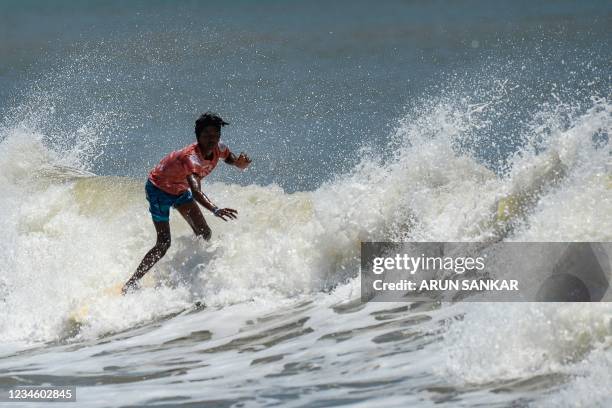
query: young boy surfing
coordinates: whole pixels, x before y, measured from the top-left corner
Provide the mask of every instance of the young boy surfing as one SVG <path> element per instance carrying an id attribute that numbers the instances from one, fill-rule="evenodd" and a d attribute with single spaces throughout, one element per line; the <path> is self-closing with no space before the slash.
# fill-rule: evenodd
<path id="1" fill-rule="evenodd" d="M 149 208 L 157 234 L 156 245 L 147 252 L 134 274 L 125 284 L 121 290 L 124 295 L 128 290 L 137 288 L 137 281 L 149 271 L 157 261 L 165 255 L 171 243 L 169 216 L 171 206 L 177 209 L 191 227 L 196 235 L 208 241 L 211 236 L 211 230 L 195 201 L 225 221 L 236 218 L 237 211 L 230 208 L 220 208 L 213 204 L 201 190 L 200 180 L 210 174 L 220 160 L 244 170 L 252 162 L 247 155 L 243 153 L 236 157 L 220 140 L 221 127 L 229 124 L 218 115 L 207 111 L 196 120 L 195 125 L 196 142 L 166 156 L 150 172 L 145 187 L 146 197 L 149 202 Z"/>

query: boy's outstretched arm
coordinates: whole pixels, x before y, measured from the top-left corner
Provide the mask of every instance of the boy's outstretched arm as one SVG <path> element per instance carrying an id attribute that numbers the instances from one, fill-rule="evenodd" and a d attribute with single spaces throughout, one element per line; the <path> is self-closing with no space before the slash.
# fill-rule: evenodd
<path id="1" fill-rule="evenodd" d="M 225 163 L 236 166 L 237 167 L 241 169 L 245 169 L 246 168 L 250 165 L 251 161 L 251 159 L 245 153 L 241 152 L 239 156 L 234 155 L 236 154 L 230 153 L 229 156 L 225 159 Z"/>
<path id="2" fill-rule="evenodd" d="M 226 221 L 229 219 L 237 219 L 237 211 L 233 209 L 229 208 L 220 208 L 213 204 L 210 200 L 201 190 L 200 182 L 199 182 L 194 174 L 190 174 L 187 178 L 194 199 L 204 207 L 210 211 L 216 216 Z"/>

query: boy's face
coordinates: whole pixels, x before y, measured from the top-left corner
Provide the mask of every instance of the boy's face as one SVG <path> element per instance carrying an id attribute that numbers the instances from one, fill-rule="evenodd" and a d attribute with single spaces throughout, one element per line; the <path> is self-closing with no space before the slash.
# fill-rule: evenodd
<path id="1" fill-rule="evenodd" d="M 198 143 L 203 154 L 207 155 L 212 152 L 219 142 L 220 138 L 220 127 L 211 125 L 205 127 L 201 132 L 198 138 Z"/>

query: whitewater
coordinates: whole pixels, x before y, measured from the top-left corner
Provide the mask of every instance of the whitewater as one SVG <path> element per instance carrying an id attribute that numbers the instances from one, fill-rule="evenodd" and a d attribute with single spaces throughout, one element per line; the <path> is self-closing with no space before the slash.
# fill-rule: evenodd
<path id="1" fill-rule="evenodd" d="M 210 244 L 194 239 L 188 225 L 173 211 L 171 218 L 173 243 L 167 254 L 145 279 L 145 289 L 125 297 L 105 296 L 103 289 L 125 281 L 155 239 L 144 196 L 144 177 L 98 176 L 89 171 L 88 162 L 99 153 L 101 140 L 83 130 L 53 139 L 38 130 L 37 116 L 53 117 L 53 109 L 32 111 L 31 100 L 3 120 L 0 130 L 0 254 L 0 384 L 4 387 L 32 384 L 76 385 L 78 402 L 91 407 L 106 407 L 112 395 L 121 394 L 121 406 L 139 405 L 250 406 L 273 403 L 291 407 L 351 404 L 355 406 L 432 406 L 532 404 L 543 406 L 606 406 L 612 403 L 612 308 L 611 304 L 360 303 L 359 250 L 361 241 L 480 241 L 495 237 L 507 241 L 610 241 L 612 237 L 612 202 L 610 132 L 612 109 L 607 98 L 594 96 L 588 109 L 572 110 L 563 101 L 533 113 L 532 133 L 500 172 L 486 166 L 461 144 L 484 124 L 479 114 L 495 107 L 495 100 L 475 106 L 462 100 L 430 99 L 401 119 L 384 149 L 363 148 L 357 164 L 311 191 L 287 192 L 278 185 L 207 183 L 204 190 L 218 202 L 239 210 L 239 221 L 230 223 L 209 219 L 213 234 Z M 563 179 L 542 185 L 528 211 L 501 232 L 492 221 L 499 199 L 541 177 L 543 162 L 558 159 L 565 170 Z M 71 313 L 84 302 L 91 306 L 86 320 L 76 329 L 66 324 Z M 205 309 L 193 307 L 199 300 L 207 305 Z"/>

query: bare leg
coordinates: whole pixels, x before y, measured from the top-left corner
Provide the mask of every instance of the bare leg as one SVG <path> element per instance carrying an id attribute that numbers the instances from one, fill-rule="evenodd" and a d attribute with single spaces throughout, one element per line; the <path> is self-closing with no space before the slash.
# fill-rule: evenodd
<path id="1" fill-rule="evenodd" d="M 121 292 L 124 294 L 130 289 L 136 287 L 136 282 L 143 276 L 164 256 L 171 244 L 171 238 L 169 222 L 165 221 L 158 222 L 154 221 L 154 223 L 157 233 L 157 240 L 155 246 L 148 251 L 141 262 L 136 271 L 123 287 Z"/>
<path id="2" fill-rule="evenodd" d="M 177 207 L 177 209 L 192 228 L 193 231 L 196 236 L 202 236 L 206 241 L 210 240 L 211 236 L 211 230 L 204 218 L 201 211 L 199 207 L 195 201 L 191 201 Z"/>

